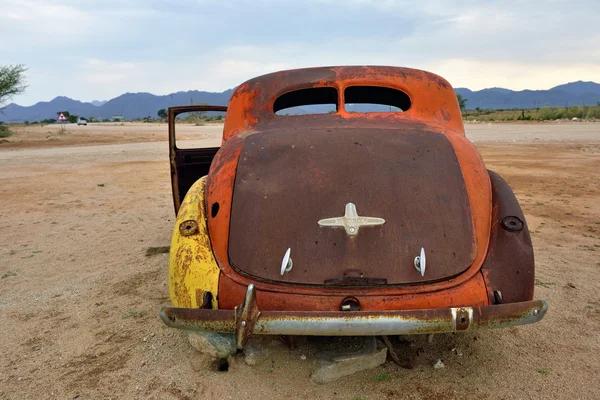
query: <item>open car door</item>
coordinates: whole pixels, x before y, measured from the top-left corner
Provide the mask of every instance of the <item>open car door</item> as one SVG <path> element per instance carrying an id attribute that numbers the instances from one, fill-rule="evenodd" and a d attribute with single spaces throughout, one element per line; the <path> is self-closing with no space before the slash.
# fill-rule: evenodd
<path id="1" fill-rule="evenodd" d="M 196 148 L 182 149 L 177 147 L 175 127 L 175 120 L 178 114 L 193 112 L 204 112 L 208 111 L 219 112 L 227 112 L 227 106 L 197 105 L 184 106 L 170 107 L 168 111 L 169 141 L 169 154 L 171 174 L 172 189 L 175 212 L 177 213 L 181 203 L 189 189 L 199 178 L 208 174 L 212 161 L 220 147 Z"/>

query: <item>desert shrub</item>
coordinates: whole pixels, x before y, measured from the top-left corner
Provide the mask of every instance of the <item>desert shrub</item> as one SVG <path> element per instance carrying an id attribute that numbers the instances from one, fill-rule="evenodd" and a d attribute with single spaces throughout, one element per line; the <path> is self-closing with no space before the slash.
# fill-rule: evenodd
<path id="1" fill-rule="evenodd" d="M 563 113 L 559 110 L 553 109 L 547 108 L 549 109 L 544 109 L 541 113 L 539 117 L 540 120 L 553 120 L 560 119 L 563 117 Z"/>
<path id="2" fill-rule="evenodd" d="M 599 113 L 597 108 L 595 107 L 585 107 L 585 118 L 588 119 L 595 119 Z"/>
<path id="3" fill-rule="evenodd" d="M 10 136 L 13 135 L 13 132 L 9 130 L 8 126 L 2 123 L 0 123 L 0 138 L 5 138 Z"/>
<path id="4" fill-rule="evenodd" d="M 566 118 L 570 119 L 575 118 L 581 118 L 582 116 L 582 108 L 580 107 L 569 107 L 568 111 L 566 113 Z"/>

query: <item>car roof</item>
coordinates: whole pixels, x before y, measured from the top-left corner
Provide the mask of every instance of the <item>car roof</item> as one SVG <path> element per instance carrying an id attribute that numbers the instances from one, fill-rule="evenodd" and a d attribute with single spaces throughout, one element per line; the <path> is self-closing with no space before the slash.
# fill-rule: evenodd
<path id="1" fill-rule="evenodd" d="M 464 134 L 464 130 L 460 110 L 454 89 L 444 78 L 432 73 L 410 68 L 383 66 L 333 66 L 290 70 L 271 73 L 248 80 L 235 89 L 229 101 L 224 131 L 224 141 L 244 131 L 262 129 L 274 125 L 288 125 L 293 124 L 294 119 L 302 118 L 305 124 L 315 119 L 321 123 L 342 119 L 356 122 L 374 120 L 384 123 L 419 122 L 449 129 Z M 394 113 L 351 113 L 346 111 L 344 105 L 344 90 L 352 86 L 370 86 L 392 88 L 406 93 L 412 103 L 408 112 Z M 338 103 L 338 111 L 331 115 L 305 115 L 290 117 L 276 115 L 274 111 L 275 102 L 282 95 L 298 90 L 322 87 L 328 87 L 337 89 Z"/>

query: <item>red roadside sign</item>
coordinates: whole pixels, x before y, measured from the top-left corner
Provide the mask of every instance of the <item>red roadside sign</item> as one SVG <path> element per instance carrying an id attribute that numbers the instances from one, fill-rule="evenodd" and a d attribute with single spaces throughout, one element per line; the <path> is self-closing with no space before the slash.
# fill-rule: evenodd
<path id="1" fill-rule="evenodd" d="M 67 119 L 63 113 L 59 113 L 59 115 L 57 119 L 59 121 L 66 121 Z"/>

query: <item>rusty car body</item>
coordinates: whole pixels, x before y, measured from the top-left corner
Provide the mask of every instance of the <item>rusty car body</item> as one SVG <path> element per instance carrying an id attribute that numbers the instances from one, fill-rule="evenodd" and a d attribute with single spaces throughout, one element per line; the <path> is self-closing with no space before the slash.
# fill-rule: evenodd
<path id="1" fill-rule="evenodd" d="M 233 333 L 240 350 L 251 335 L 390 335 L 449 332 L 527 324 L 542 320 L 547 309 L 546 300 L 533 300 L 534 280 L 533 249 L 524 215 L 509 185 L 497 174 L 488 170 L 474 145 L 466 138 L 457 98 L 451 85 L 441 77 L 424 71 L 397 67 L 352 66 L 314 68 L 277 72 L 252 79 L 236 87 L 227 106 L 187 106 L 169 108 L 170 158 L 174 204 L 177 215 L 170 254 L 169 288 L 172 305 L 161 308 L 160 315 L 166 325 L 192 331 Z M 221 147 L 181 149 L 175 144 L 176 115 L 195 111 L 226 111 Z M 285 115 L 293 107 L 308 107 L 304 114 Z M 332 108 L 326 113 L 315 113 L 325 104 Z M 363 105 L 378 105 L 374 112 Z"/>

